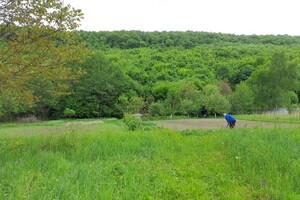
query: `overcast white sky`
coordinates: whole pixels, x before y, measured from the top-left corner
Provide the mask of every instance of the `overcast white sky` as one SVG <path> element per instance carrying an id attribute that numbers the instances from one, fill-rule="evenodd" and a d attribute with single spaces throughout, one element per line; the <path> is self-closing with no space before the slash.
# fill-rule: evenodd
<path id="1" fill-rule="evenodd" d="M 82 10 L 85 17 L 80 28 L 81 30 L 94 31 L 130 30 L 153 31 L 198 31 L 227 33 L 253 35 L 251 34 L 262 35 L 270 34 L 275 35 L 283 34 L 294 35 L 300 35 L 300 0 L 64 0 L 65 4 L 70 4 L 75 8 Z"/>

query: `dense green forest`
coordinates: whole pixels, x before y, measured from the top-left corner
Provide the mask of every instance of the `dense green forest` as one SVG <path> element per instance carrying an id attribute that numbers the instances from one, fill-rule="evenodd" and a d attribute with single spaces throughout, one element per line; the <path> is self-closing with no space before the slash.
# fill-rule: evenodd
<path id="1" fill-rule="evenodd" d="M 85 65 L 87 72 L 86 77 L 75 88 L 80 87 L 85 93 L 74 92 L 67 97 L 66 107 L 74 111 L 74 116 L 81 117 L 112 116 L 121 116 L 125 113 L 135 113 L 140 112 L 155 115 L 181 115 L 200 116 L 206 114 L 220 114 L 224 112 L 241 113 L 248 113 L 282 107 L 297 108 L 299 92 L 299 73 L 300 37 L 285 36 L 259 36 L 233 35 L 217 33 L 195 32 L 152 32 L 130 31 L 100 32 L 92 32 L 78 31 L 80 41 L 85 43 L 94 54 L 85 62 L 90 64 Z M 106 78 L 118 74 L 119 78 Z M 93 100 L 86 101 L 89 97 Z M 87 81 L 94 84 L 89 85 Z M 84 113 L 82 107 L 86 108 Z"/>
<path id="2" fill-rule="evenodd" d="M 153 32 L 131 31 L 97 32 L 75 31 L 77 42 L 85 44 L 89 52 L 78 62 L 70 62 L 65 65 L 68 69 L 81 69 L 83 72 L 80 79 L 68 82 L 68 92 L 60 95 L 46 95 L 35 102 L 33 106 L 13 110 L 12 104 L 6 105 L 2 104 L 2 119 L 14 118 L 18 116 L 36 115 L 42 118 L 50 118 L 73 117 L 77 118 L 96 117 L 121 117 L 126 113 L 139 113 L 163 116 L 176 115 L 203 116 L 219 114 L 225 112 L 236 113 L 250 113 L 284 107 L 291 109 L 298 107 L 300 94 L 299 75 L 300 65 L 300 37 L 284 35 L 240 35 L 200 32 Z"/>

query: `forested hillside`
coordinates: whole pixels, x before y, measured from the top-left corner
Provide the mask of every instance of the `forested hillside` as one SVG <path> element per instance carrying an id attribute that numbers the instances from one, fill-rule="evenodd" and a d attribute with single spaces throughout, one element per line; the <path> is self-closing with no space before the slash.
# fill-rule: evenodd
<path id="1" fill-rule="evenodd" d="M 131 31 L 93 32 L 77 31 L 77 42 L 86 44 L 90 52 L 79 62 L 72 62 L 65 66 L 71 69 L 83 69 L 85 73 L 78 81 L 69 82 L 68 93 L 52 99 L 48 97 L 46 101 L 39 101 L 39 106 L 20 112 L 11 112 L 13 116 L 33 114 L 44 110 L 43 117 L 49 118 L 72 117 L 121 117 L 126 113 L 141 113 L 155 115 L 184 115 L 195 116 L 220 114 L 224 112 L 239 113 L 248 113 L 282 107 L 286 107 L 291 110 L 298 106 L 300 93 L 299 77 L 300 47 L 300 37 L 296 36 L 281 35 L 277 36 L 271 35 L 262 36 L 254 35 L 237 35 L 201 32 L 151 32 Z"/>
<path id="2" fill-rule="evenodd" d="M 100 32 L 89 32 L 79 31 L 80 38 L 95 54 L 90 59 L 94 60 L 100 57 L 116 72 L 122 71 L 125 76 L 123 82 L 118 79 L 111 79 L 105 82 L 106 89 L 100 88 L 94 90 L 101 91 L 105 90 L 105 95 L 95 95 L 95 102 L 89 105 L 91 110 L 99 110 L 97 106 L 104 107 L 108 106 L 97 104 L 112 94 L 119 93 L 112 102 L 115 102 L 108 107 L 113 108 L 110 112 L 101 112 L 100 115 L 115 114 L 120 117 L 126 112 L 132 113 L 139 112 L 157 115 L 184 115 L 199 116 L 203 114 L 220 114 L 224 112 L 247 113 L 281 107 L 297 108 L 299 92 L 299 73 L 300 37 L 285 36 L 258 36 L 234 35 L 217 33 L 195 32 L 152 32 L 130 31 Z M 84 117 L 91 116 L 90 111 L 84 114 L 79 110 L 75 110 L 75 114 L 80 112 Z M 123 87 L 112 87 L 116 82 L 120 83 Z M 70 95 L 71 99 L 77 99 L 77 95 Z M 100 70 L 105 68 L 104 64 L 99 66 Z M 99 80 L 103 79 L 103 75 L 99 74 Z M 67 106 L 74 109 L 71 103 Z"/>

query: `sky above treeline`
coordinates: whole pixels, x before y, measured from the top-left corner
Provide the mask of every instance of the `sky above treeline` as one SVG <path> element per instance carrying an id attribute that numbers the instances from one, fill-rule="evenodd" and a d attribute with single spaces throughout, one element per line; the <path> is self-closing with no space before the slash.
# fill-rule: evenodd
<path id="1" fill-rule="evenodd" d="M 136 30 L 145 31 L 197 31 L 225 33 L 240 35 L 285 35 L 283 34 L 300 36 L 300 29 L 299 25 L 300 15 L 300 0 L 83 0 L 64 0 L 65 5 L 69 4 L 76 9 L 81 9 L 84 14 L 84 20 L 82 20 L 79 30 L 92 31 Z"/>

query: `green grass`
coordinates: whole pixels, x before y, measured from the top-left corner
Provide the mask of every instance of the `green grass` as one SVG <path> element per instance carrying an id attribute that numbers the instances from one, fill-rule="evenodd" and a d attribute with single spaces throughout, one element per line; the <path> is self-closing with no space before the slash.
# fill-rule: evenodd
<path id="1" fill-rule="evenodd" d="M 291 123 L 296 123 L 300 124 L 300 114 L 298 111 L 297 113 L 289 114 L 261 114 L 243 115 L 239 115 L 235 116 L 237 119 L 244 120 L 258 121 L 271 122 Z"/>
<path id="2" fill-rule="evenodd" d="M 27 123 L 9 122 L 4 122 L 0 123 L 0 129 L 4 128 L 13 127 L 28 127 L 45 126 L 59 126 L 64 124 L 67 122 L 89 122 L 98 120 L 107 121 L 115 121 L 115 119 L 99 118 L 91 118 L 89 119 L 65 119 L 55 120 L 43 121 L 31 123 Z"/>
<path id="3" fill-rule="evenodd" d="M 179 132 L 159 128 L 151 125 L 135 131 L 129 131 L 121 120 L 107 120 L 102 124 L 73 126 L 66 129 L 63 125 L 51 127 L 47 126 L 3 127 L 0 131 L 0 199 L 127 199 L 300 199 L 300 137 L 297 128 L 269 128 L 209 130 L 192 130 Z"/>

